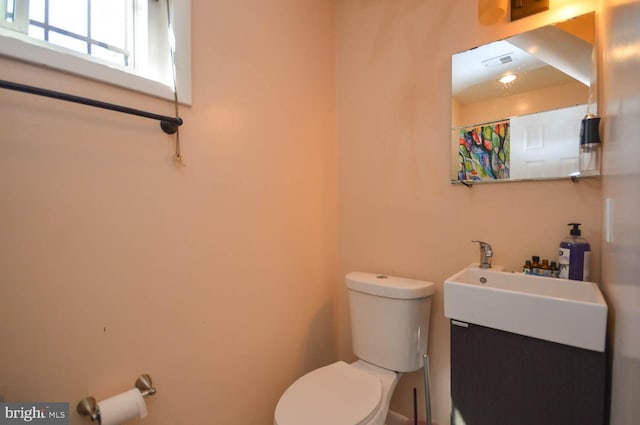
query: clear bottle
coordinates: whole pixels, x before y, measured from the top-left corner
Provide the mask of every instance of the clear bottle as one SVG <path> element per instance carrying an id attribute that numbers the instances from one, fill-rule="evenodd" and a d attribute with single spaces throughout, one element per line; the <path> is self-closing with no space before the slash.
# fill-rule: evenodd
<path id="1" fill-rule="evenodd" d="M 600 153 L 601 141 L 599 135 L 599 128 L 600 118 L 592 114 L 587 114 L 583 119 L 581 123 L 580 136 L 579 167 L 581 176 L 599 175 L 600 171 L 600 165 L 601 151 Z"/>

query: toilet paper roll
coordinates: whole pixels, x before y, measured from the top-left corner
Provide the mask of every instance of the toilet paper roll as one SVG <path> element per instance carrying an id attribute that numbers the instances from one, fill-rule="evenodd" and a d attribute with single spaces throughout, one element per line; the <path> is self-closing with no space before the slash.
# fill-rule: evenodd
<path id="1" fill-rule="evenodd" d="M 119 425 L 126 421 L 137 417 L 144 418 L 147 414 L 147 408 L 143 397 L 140 391 L 135 388 L 99 402 L 98 403 L 98 408 L 100 416 L 100 425 Z"/>

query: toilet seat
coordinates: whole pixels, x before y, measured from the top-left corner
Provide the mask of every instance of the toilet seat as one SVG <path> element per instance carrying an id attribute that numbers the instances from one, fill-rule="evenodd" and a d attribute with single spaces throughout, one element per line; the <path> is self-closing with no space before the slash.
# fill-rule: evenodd
<path id="1" fill-rule="evenodd" d="M 305 375 L 292 384 L 285 392 L 278 403 L 275 413 L 275 425 L 357 425 L 364 424 L 375 415 L 382 401 L 382 383 L 379 377 L 341 361 L 313 371 Z"/>

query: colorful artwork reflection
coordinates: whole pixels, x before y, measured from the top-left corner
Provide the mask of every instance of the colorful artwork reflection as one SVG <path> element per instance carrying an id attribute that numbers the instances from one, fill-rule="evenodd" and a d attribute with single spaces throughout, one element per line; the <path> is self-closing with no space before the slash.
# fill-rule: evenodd
<path id="1" fill-rule="evenodd" d="M 510 120 L 505 120 L 484 125 L 464 128 L 460 129 L 458 153 L 458 180 L 497 180 L 510 179 Z"/>

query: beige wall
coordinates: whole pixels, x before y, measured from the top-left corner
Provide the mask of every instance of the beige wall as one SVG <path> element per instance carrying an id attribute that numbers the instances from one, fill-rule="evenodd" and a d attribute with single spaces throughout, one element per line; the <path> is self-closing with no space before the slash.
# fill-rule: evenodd
<path id="1" fill-rule="evenodd" d="M 456 119 L 452 121 L 452 127 L 471 126 L 487 122 L 500 120 L 514 116 L 532 114 L 537 112 L 564 108 L 586 103 L 589 98 L 589 88 L 578 82 L 574 82 L 560 85 L 537 90 L 533 90 L 523 93 L 476 102 L 469 104 L 458 104 Z"/>
<path id="2" fill-rule="evenodd" d="M 432 363 L 434 420 L 441 424 L 449 423 L 449 326 L 443 315 L 442 281 L 449 275 L 478 259 L 478 248 L 469 241 L 476 239 L 488 240 L 495 249 L 494 263 L 516 270 L 531 254 L 555 259 L 559 242 L 567 233 L 566 223 L 575 220 L 583 223 L 583 233 L 591 242 L 595 254 L 594 277 L 599 277 L 598 267 L 601 213 L 600 180 L 563 181 L 477 185 L 470 189 L 449 183 L 450 63 L 451 54 L 527 29 L 561 19 L 569 14 L 580 14 L 595 9 L 594 1 L 551 1 L 552 11 L 513 23 L 482 27 L 477 23 L 476 4 L 463 0 L 428 2 L 417 0 L 337 1 L 337 66 L 338 144 L 341 274 L 351 270 L 378 272 L 434 281 L 438 289 L 434 299 L 429 351 Z M 410 415 L 413 386 L 417 387 L 422 401 L 422 374 L 418 372 L 404 377 L 392 402 L 392 409 Z M 340 290 L 340 353 L 343 358 L 352 359 L 345 290 Z"/>
<path id="3" fill-rule="evenodd" d="M 285 388 L 304 372 L 336 360 L 334 311 L 337 259 L 334 9 L 331 2 L 309 0 L 235 1 L 192 1 L 193 106 L 180 108 L 185 124 L 181 130 L 182 152 L 188 167 L 178 170 L 172 163 L 173 138 L 161 132 L 156 122 L 12 92 L 0 90 L 0 195 L 0 389 L 7 401 L 70 401 L 72 424 L 88 423 L 74 412 L 76 403 L 87 394 L 101 399 L 130 388 L 140 372 L 151 373 L 159 393 L 148 402 L 150 414 L 146 424 L 270 424 L 275 404 Z M 0 78 L 60 90 L 168 115 L 173 109 L 171 103 L 0 58 Z"/>
<path id="4" fill-rule="evenodd" d="M 181 131 L 186 168 L 177 170 L 171 162 L 172 138 L 161 133 L 153 122 L 0 90 L 0 115 L 6 127 L 0 137 L 0 235 L 0 341 L 0 389 L 7 400 L 50 400 L 75 402 L 87 394 L 102 398 L 128 388 L 139 373 L 150 372 L 160 392 L 150 402 L 149 424 L 269 424 L 278 396 L 300 374 L 339 358 L 352 360 L 347 305 L 341 276 L 352 270 L 383 272 L 437 282 L 429 349 L 432 361 L 434 417 L 441 425 L 449 422 L 449 333 L 442 309 L 442 280 L 479 257 L 470 239 L 484 238 L 495 246 L 495 263 L 514 268 L 532 254 L 553 258 L 569 221 L 579 220 L 599 259 L 601 181 L 514 183 L 466 187 L 449 185 L 450 54 L 594 8 L 594 1 L 551 0 L 552 11 L 511 24 L 480 27 L 469 1 L 427 2 L 420 0 L 342 0 L 334 2 L 301 0 L 193 2 L 193 107 L 180 109 L 186 123 Z M 0 58 L 0 78 L 40 85 L 168 114 L 173 107 L 165 102 Z M 391 408 L 409 415 L 413 385 L 422 393 L 421 373 L 404 376 Z M 73 414 L 73 424 L 87 423 Z M 336 104 L 338 150 L 336 159 Z"/>

